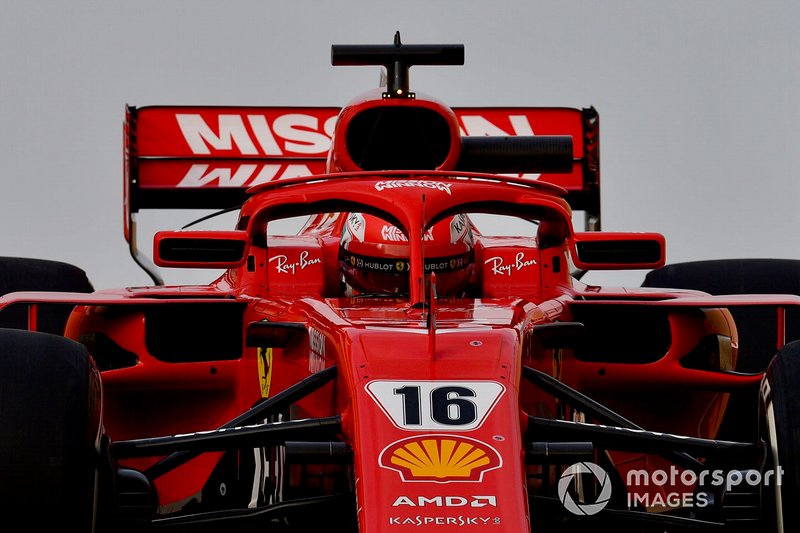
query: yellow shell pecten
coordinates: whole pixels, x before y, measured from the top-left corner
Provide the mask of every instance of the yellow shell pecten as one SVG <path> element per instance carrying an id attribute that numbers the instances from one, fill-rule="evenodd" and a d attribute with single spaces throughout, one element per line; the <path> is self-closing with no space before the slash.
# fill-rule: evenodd
<path id="1" fill-rule="evenodd" d="M 396 466 L 408 469 L 413 477 L 435 478 L 439 479 L 450 478 L 470 478 L 474 469 L 488 465 L 491 461 L 486 452 L 469 442 L 443 438 L 427 438 L 422 440 L 409 442 L 395 450 L 392 455 L 390 462 Z"/>

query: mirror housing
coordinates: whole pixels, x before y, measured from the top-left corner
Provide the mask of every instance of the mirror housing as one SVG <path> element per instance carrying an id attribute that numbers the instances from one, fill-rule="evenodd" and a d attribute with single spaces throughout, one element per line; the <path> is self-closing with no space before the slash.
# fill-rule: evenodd
<path id="1" fill-rule="evenodd" d="M 246 259 L 248 248 L 248 235 L 246 231 L 236 230 L 227 231 L 161 231 L 156 233 L 154 239 L 154 263 L 159 266 L 177 268 L 235 268 L 241 266 Z"/>
<path id="2" fill-rule="evenodd" d="M 666 261 L 665 240 L 663 235 L 659 233 L 625 232 L 579 232 L 574 234 L 571 244 L 571 251 L 573 263 L 579 270 L 618 270 L 653 269 L 663 267 Z"/>

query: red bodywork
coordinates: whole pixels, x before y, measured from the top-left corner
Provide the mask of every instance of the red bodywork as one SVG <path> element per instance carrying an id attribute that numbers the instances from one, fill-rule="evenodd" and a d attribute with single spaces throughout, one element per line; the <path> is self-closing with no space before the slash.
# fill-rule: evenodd
<path id="1" fill-rule="evenodd" d="M 223 207 L 244 199 L 236 229 L 225 232 L 166 232 L 157 236 L 156 264 L 169 267 L 227 267 L 227 271 L 210 286 L 158 286 L 102 291 L 90 295 L 18 293 L 3 297 L 1 305 L 29 304 L 35 330 L 35 306 L 58 302 L 76 305 L 64 335 L 92 345 L 102 371 L 104 427 L 111 442 L 213 430 L 260 402 L 319 372 L 336 366 L 336 379 L 294 404 L 284 415 L 289 420 L 341 416 L 340 440 L 352 451 L 352 465 L 288 468 L 280 485 L 268 475 L 254 501 L 348 489 L 355 492 L 358 527 L 361 532 L 418 530 L 420 525 L 436 526 L 437 531 L 489 530 L 528 531 L 534 522 L 529 499 L 543 489 L 535 468 L 526 463 L 526 445 L 537 437 L 528 428 L 529 416 L 581 421 L 581 416 L 524 379 L 525 368 L 537 369 L 598 400 L 647 430 L 714 439 L 731 390 L 757 386 L 762 376 L 729 373 L 735 363 L 737 335 L 727 307 L 743 305 L 797 306 L 800 299 L 780 296 L 712 297 L 696 292 L 589 286 L 575 278 L 570 268 L 654 268 L 663 264 L 664 254 L 631 263 L 616 259 L 582 260 L 575 244 L 601 240 L 603 232 L 577 233 L 572 226 L 573 209 L 591 211 L 593 229 L 599 228 L 599 208 L 589 200 L 599 187 L 596 116 L 584 110 L 548 108 L 452 109 L 432 98 L 392 99 L 373 91 L 343 108 L 130 108 L 126 125 L 126 239 L 135 242 L 135 213 L 144 208 Z M 357 117 L 374 108 L 419 108 L 443 118 L 451 142 L 439 164 L 425 170 L 364 170 L 353 159 L 347 131 Z M 409 295 L 386 298 L 344 296 L 339 271 L 339 238 L 348 212 L 380 214 L 405 232 L 411 245 Z M 433 298 L 425 281 L 423 231 L 442 217 L 459 212 L 509 216 L 537 222 L 533 235 L 485 236 L 475 227 L 475 276 L 469 298 Z M 459 169 L 462 135 L 571 135 L 574 164 L 563 173 L 516 171 L 516 177 Z M 224 452 L 206 453 L 155 480 L 161 514 L 167 517 L 201 495 Z M 242 255 L 220 262 L 187 255 L 172 257 L 157 248 L 162 241 L 186 236 L 242 244 Z M 260 347 L 246 343 L 250 323 L 264 322 L 302 324 L 301 335 Z M 585 324 L 587 342 L 554 346 L 541 342 L 537 327 L 560 322 Z M 665 467 L 666 460 L 649 453 L 613 451 L 610 458 L 624 476 L 629 469 Z M 307 214 L 309 221 L 297 236 L 270 235 L 270 221 Z M 144 470 L 165 454 L 119 460 L 123 466 Z M 719 339 L 717 354 L 700 354 L 708 338 Z M 635 240 L 637 234 L 606 235 L 620 242 Z M 664 243 L 659 235 L 643 234 L 651 242 Z M 131 243 L 138 260 L 147 260 Z M 279 465 L 267 454 L 266 465 Z"/>

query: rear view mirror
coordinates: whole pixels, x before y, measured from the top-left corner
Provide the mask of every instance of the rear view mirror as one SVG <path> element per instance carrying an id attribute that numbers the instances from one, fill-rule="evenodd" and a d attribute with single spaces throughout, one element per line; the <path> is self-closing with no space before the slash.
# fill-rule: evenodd
<path id="1" fill-rule="evenodd" d="M 247 253 L 248 235 L 246 231 L 230 230 L 228 231 L 163 231 L 156 233 L 154 240 L 154 264 L 164 267 L 191 268 L 234 268 L 243 264 Z"/>
<path id="2" fill-rule="evenodd" d="M 662 234 L 654 233 L 619 232 L 581 232 L 575 234 L 572 241 L 572 257 L 574 265 L 580 270 L 612 270 L 635 269 L 652 269 L 662 267 L 665 263 L 665 240 Z"/>

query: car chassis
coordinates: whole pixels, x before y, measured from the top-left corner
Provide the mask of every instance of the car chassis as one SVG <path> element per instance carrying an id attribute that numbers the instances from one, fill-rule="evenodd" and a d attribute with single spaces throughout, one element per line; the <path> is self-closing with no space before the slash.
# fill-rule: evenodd
<path id="1" fill-rule="evenodd" d="M 387 85 L 359 97 L 343 109 L 128 107 L 125 128 L 125 232 L 133 257 L 152 276 L 155 286 L 86 292 L 10 290 L 0 299 L 0 318 L 23 308 L 24 326 L 0 329 L 0 419 L 7 430 L 0 441 L 3 506 L 44 527 L 68 524 L 82 531 L 202 531 L 234 526 L 241 531 L 298 531 L 326 527 L 336 531 L 464 530 L 539 531 L 615 527 L 636 531 L 784 531 L 796 528 L 800 470 L 795 465 L 800 345 L 786 341 L 786 314 L 800 303 L 792 294 L 711 295 L 698 291 L 651 287 L 600 287 L 581 282 L 580 273 L 600 269 L 656 269 L 665 264 L 664 238 L 656 233 L 600 232 L 598 118 L 594 109 L 544 108 L 453 109 L 409 88 L 411 66 L 463 64 L 463 45 L 403 45 L 397 36 L 394 45 L 334 45 L 332 64 L 385 66 Z M 409 245 L 407 294 L 347 294 L 339 274 L 341 233 L 350 213 L 369 213 L 400 229 Z M 425 231 L 440 220 L 463 212 L 532 221 L 533 235 L 493 236 L 475 229 L 475 275 L 467 295 L 437 295 L 437 275 L 427 267 Z M 239 210 L 235 230 L 161 231 L 154 236 L 154 265 L 136 246 L 136 214 L 142 209 L 188 207 Z M 730 310 L 749 307 L 775 310 L 774 356 L 763 372 L 737 372 L 738 332 Z M 480 112 L 515 125 L 523 115 L 536 125 L 537 135 L 462 135 Z M 223 269 L 224 273 L 210 285 L 164 286 L 156 267 Z M 314 156 L 296 136 L 333 118 L 330 149 Z M 271 165 L 294 165 L 299 174 L 255 184 L 245 181 Z M 295 138 L 295 155 L 275 133 L 287 115 L 317 119 L 283 129 Z M 274 222 L 297 217 L 309 217 L 297 235 L 271 234 Z M 731 440 L 719 433 L 724 417 L 737 419 L 745 437 Z M 205 175 L 229 178 L 225 188 L 199 178 L 197 188 L 185 184 L 200 165 Z M 745 393 L 758 416 L 730 409 L 729 399 Z M 586 211 L 586 231 L 575 231 L 572 220 L 575 211 Z M 46 316 L 53 309 L 68 316 L 50 331 Z M 267 153 L 283 142 L 283 154 Z"/>

